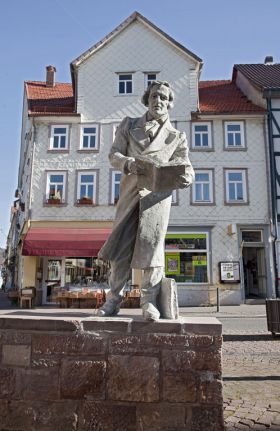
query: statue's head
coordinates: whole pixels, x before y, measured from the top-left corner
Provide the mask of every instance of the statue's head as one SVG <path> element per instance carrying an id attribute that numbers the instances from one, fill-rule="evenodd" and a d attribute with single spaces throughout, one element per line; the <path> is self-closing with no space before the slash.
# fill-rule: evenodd
<path id="1" fill-rule="evenodd" d="M 149 108 L 149 112 L 153 118 L 157 118 L 167 114 L 168 110 L 172 108 L 174 99 L 174 94 L 168 82 L 164 81 L 153 81 L 148 87 L 144 94 L 142 98 L 142 103 Z"/>

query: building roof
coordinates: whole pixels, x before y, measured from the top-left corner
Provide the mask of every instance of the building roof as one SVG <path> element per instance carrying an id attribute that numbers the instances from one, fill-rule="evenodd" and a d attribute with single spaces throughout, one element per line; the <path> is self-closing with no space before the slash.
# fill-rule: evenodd
<path id="1" fill-rule="evenodd" d="M 28 113 L 30 116 L 41 115 L 71 115 L 75 114 L 75 108 L 72 84 L 68 83 L 56 83 L 54 87 L 47 87 L 46 82 L 30 81 L 26 81 L 25 85 L 28 103 Z"/>
<path id="2" fill-rule="evenodd" d="M 249 101 L 245 95 L 238 88 L 231 80 L 221 80 L 219 81 L 200 81 L 199 88 L 200 114 L 212 114 L 261 113 L 265 112 L 265 110 Z M 46 87 L 46 82 L 25 81 L 28 103 L 29 116 L 44 115 L 75 115 L 74 102 L 74 98 L 72 84 L 68 83 L 58 83 L 53 87 Z"/>
<path id="3" fill-rule="evenodd" d="M 231 80 L 219 80 L 215 81 L 199 81 L 199 114 L 241 114 L 262 113 L 266 111 L 263 108 L 252 103 Z"/>
<path id="4" fill-rule="evenodd" d="M 269 88 L 273 89 L 276 88 L 280 89 L 280 64 L 235 64 L 233 70 L 233 82 L 236 77 L 236 72 L 239 71 L 255 86 L 263 90 Z"/>
<path id="5" fill-rule="evenodd" d="M 122 31 L 135 21 L 141 22 L 148 27 L 159 34 L 165 40 L 172 44 L 188 56 L 197 62 L 203 63 L 202 59 L 186 48 L 166 33 L 160 29 L 150 21 L 138 12 L 136 11 L 132 14 L 111 32 L 107 35 L 101 40 L 86 51 L 74 60 L 72 61 L 71 66 L 72 68 L 80 65 L 80 64 L 94 53 L 105 45 L 115 37 Z"/>

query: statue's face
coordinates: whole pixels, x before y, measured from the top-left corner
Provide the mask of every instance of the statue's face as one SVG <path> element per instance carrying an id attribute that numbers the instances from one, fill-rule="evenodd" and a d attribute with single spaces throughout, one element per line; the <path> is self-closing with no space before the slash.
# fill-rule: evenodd
<path id="1" fill-rule="evenodd" d="M 148 109 L 151 116 L 156 119 L 166 114 L 167 114 L 169 105 L 169 91 L 168 87 L 164 86 L 154 86 L 151 90 L 149 95 L 148 104 Z"/>

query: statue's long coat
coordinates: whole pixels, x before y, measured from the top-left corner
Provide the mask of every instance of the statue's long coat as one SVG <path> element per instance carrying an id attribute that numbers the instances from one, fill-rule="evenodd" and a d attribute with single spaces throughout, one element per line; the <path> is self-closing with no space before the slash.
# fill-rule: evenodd
<path id="1" fill-rule="evenodd" d="M 118 127 L 115 139 L 109 155 L 110 162 L 114 168 L 123 172 L 120 187 L 120 195 L 116 211 L 116 217 L 111 235 L 103 246 L 98 255 L 100 259 L 120 262 L 131 257 L 131 268 L 143 268 L 164 266 L 164 241 L 168 224 L 171 202 L 172 190 L 165 192 L 152 192 L 146 189 L 138 190 L 137 185 L 137 175 L 127 173 L 126 169 L 127 161 L 138 156 L 147 156 L 160 163 L 184 164 L 186 168 L 185 173 L 185 188 L 192 183 L 194 173 L 188 157 L 188 148 L 185 134 L 173 128 L 169 119 L 163 124 L 154 140 L 150 142 L 148 134 L 151 123 L 146 121 L 146 113 L 143 117 L 134 119 L 126 117 Z"/>

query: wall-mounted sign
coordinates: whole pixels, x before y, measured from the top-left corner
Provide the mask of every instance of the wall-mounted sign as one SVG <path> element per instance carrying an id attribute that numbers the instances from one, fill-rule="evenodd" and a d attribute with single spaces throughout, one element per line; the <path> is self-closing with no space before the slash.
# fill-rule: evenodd
<path id="1" fill-rule="evenodd" d="M 240 266 L 238 261 L 234 262 L 233 262 L 227 261 L 229 262 L 221 262 L 219 263 L 220 267 L 220 282 L 223 283 L 239 283 L 240 281 Z"/>

